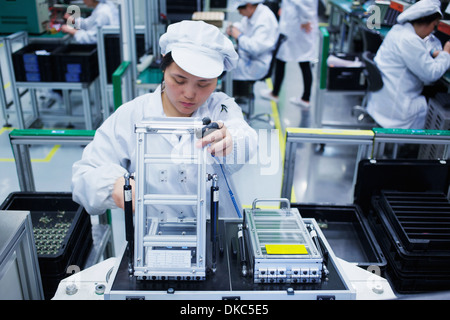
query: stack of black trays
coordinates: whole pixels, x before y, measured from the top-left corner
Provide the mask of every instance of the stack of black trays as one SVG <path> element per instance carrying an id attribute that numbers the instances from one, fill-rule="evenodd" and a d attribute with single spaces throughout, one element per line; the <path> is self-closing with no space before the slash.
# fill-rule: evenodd
<path id="1" fill-rule="evenodd" d="M 381 191 L 379 196 L 373 197 L 372 204 L 375 217 L 374 230 L 379 238 L 379 243 L 386 255 L 390 267 L 388 272 L 396 290 L 401 293 L 433 291 L 438 290 L 447 290 L 450 286 L 450 202 L 445 194 L 437 192 L 415 192 Z"/>
<path id="2" fill-rule="evenodd" d="M 363 213 L 367 218 L 370 228 L 382 250 L 387 262 L 385 277 L 389 280 L 395 292 L 406 295 L 420 293 L 426 294 L 450 290 L 450 206 L 448 198 L 450 179 L 450 162 L 439 160 L 387 160 L 364 160 L 359 163 L 357 180 L 355 187 L 355 204 L 359 205 Z"/>
<path id="3" fill-rule="evenodd" d="M 73 201 L 70 193 L 17 192 L 9 195 L 1 206 L 0 210 L 30 211 L 42 283 L 45 299 L 49 300 L 53 297 L 61 280 L 75 272 L 83 269 L 87 256 L 92 245 L 92 227 L 89 214 L 79 205 Z"/>

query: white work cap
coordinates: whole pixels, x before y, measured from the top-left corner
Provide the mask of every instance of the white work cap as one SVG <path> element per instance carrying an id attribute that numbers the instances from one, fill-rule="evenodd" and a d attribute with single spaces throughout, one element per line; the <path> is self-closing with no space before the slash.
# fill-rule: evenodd
<path id="1" fill-rule="evenodd" d="M 163 56 L 171 51 L 173 59 L 181 69 L 189 73 L 198 77 L 211 79 L 220 76 L 223 71 L 229 71 L 236 67 L 238 59 L 238 55 L 235 50 L 233 43 L 215 26 L 201 21 L 193 21 L 187 20 L 169 25 L 166 33 L 161 36 L 159 42 Z"/>
<path id="2" fill-rule="evenodd" d="M 429 16 L 437 12 L 440 14 L 442 18 L 442 13 L 440 9 L 440 1 L 436 0 L 422 0 L 417 2 L 400 14 L 397 18 L 398 23 L 402 24 L 406 22 L 415 20 L 424 17 Z"/>
<path id="3" fill-rule="evenodd" d="M 249 3 L 250 4 L 257 4 L 262 3 L 265 1 L 263 0 L 234 0 L 232 3 L 232 8 L 236 9 L 241 6 L 244 6 Z"/>

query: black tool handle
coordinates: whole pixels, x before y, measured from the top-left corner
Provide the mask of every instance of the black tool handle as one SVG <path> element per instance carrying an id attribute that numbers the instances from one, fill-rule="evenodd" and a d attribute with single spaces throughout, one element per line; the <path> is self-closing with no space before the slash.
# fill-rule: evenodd
<path id="1" fill-rule="evenodd" d="M 217 186 L 212 186 L 210 192 L 211 190 L 211 241 L 215 241 L 217 238 L 218 233 L 219 203 L 219 187 Z"/>
<path id="2" fill-rule="evenodd" d="M 124 192 L 124 203 L 125 225 L 125 235 L 127 243 L 127 250 L 129 259 L 130 273 L 131 271 L 131 267 L 133 264 L 134 236 L 133 213 L 132 202 L 132 187 L 129 181 L 130 176 L 127 172 L 124 177 L 125 178 L 125 182 L 123 190 Z"/>
<path id="3" fill-rule="evenodd" d="M 216 269 L 217 253 L 218 230 L 219 212 L 219 193 L 218 178 L 215 174 L 210 177 L 212 180 L 212 184 L 210 192 L 210 213 L 211 231 L 212 253 L 212 267 L 214 273 Z"/>
<path id="4" fill-rule="evenodd" d="M 241 272 L 242 276 L 246 276 L 248 272 L 247 269 L 247 262 L 246 251 L 244 242 L 244 238 L 242 225 L 239 225 L 238 227 L 238 231 L 237 238 L 238 236 L 238 241 L 240 256 Z"/>
<path id="5" fill-rule="evenodd" d="M 198 136 L 196 137 L 200 139 L 219 129 L 219 124 L 216 122 L 211 122 L 211 120 L 207 117 L 206 117 L 202 119 L 202 122 L 204 126 L 201 130 L 197 131 L 196 135 Z"/>

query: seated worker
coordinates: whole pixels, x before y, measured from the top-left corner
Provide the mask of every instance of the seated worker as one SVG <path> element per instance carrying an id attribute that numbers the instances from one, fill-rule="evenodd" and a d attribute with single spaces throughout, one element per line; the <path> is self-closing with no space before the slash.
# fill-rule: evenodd
<path id="1" fill-rule="evenodd" d="M 93 141 L 84 149 L 82 159 L 73 164 L 72 187 L 74 201 L 84 206 L 88 213 L 95 215 L 104 213 L 108 209 L 123 208 L 123 198 L 124 174 L 128 172 L 132 174 L 136 169 L 136 137 L 134 126 L 151 117 L 193 117 L 202 119 L 207 116 L 214 122 L 218 123 L 219 129 L 201 139 L 194 141 L 190 139 L 176 139 L 171 135 L 159 135 L 152 151 L 158 154 L 169 154 L 174 150 L 192 150 L 198 148 L 207 147 L 209 153 L 216 157 L 207 159 L 207 172 L 219 174 L 219 187 L 224 191 L 220 192 L 221 216 L 237 216 L 227 188 L 226 181 L 217 162 L 222 163 L 224 172 L 231 174 L 241 168 L 251 155 L 255 154 L 257 146 L 257 133 L 244 120 L 241 109 L 232 98 L 221 92 L 216 92 L 218 77 L 224 72 L 232 69 L 237 65 L 238 56 L 230 39 L 214 26 L 201 21 L 183 21 L 169 26 L 166 33 L 162 35 L 159 42 L 163 56 L 161 66 L 163 73 L 163 81 L 154 92 L 140 96 L 118 108 L 97 130 Z M 174 164 L 151 166 L 145 183 L 157 194 L 195 194 L 198 176 L 196 164 Z M 181 214 L 164 206 L 155 209 L 170 216 Z M 161 169 L 167 172 L 165 181 L 161 181 L 160 176 Z M 179 176 L 180 170 L 184 171 L 186 178 L 180 181 Z M 135 191 L 133 179 L 131 183 Z"/>
<path id="2" fill-rule="evenodd" d="M 429 0 L 421 0 L 410 7 L 397 17 L 398 24 L 394 25 L 383 41 L 374 59 L 381 72 L 383 81 L 383 88 L 377 92 L 369 93 L 367 111 L 380 126 L 387 128 L 420 129 L 424 128 L 427 111 L 427 98 L 421 94 L 425 85 L 430 84 L 440 79 L 450 67 L 450 42 L 445 43 L 443 50 L 431 50 L 427 40 L 430 35 L 442 17 L 439 1 Z"/>
<path id="3" fill-rule="evenodd" d="M 233 79 L 238 80 L 258 80 L 265 76 L 269 69 L 272 58 L 272 53 L 278 37 L 278 23 L 275 15 L 270 8 L 263 4 L 261 0 L 235 0 L 235 6 L 243 17 L 240 22 L 234 23 L 227 28 L 227 34 L 237 40 L 239 59 L 237 68 L 233 72 Z"/>
<path id="4" fill-rule="evenodd" d="M 86 6 L 94 9 L 90 16 L 86 18 L 76 18 L 75 21 L 71 21 L 75 27 L 65 24 L 61 27 L 61 31 L 72 35 L 77 43 L 82 44 L 93 44 L 97 42 L 97 30 L 99 26 L 114 25 L 119 25 L 119 12 L 116 5 L 108 0 L 83 0 Z M 64 17 L 68 22 L 72 15 L 66 13 Z"/>

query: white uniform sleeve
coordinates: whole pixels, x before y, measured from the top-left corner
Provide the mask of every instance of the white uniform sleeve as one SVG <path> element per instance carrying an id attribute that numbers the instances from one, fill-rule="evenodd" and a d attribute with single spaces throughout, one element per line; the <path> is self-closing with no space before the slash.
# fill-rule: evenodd
<path id="1" fill-rule="evenodd" d="M 97 30 L 95 29 L 85 30 L 81 29 L 77 31 L 74 36 L 75 41 L 80 44 L 92 44 L 96 42 L 97 36 Z"/>
<path id="2" fill-rule="evenodd" d="M 236 103 L 233 98 L 231 98 L 222 93 L 217 93 L 220 103 L 214 110 L 212 114 L 212 121 L 222 120 L 223 121 L 232 137 L 233 143 L 233 152 L 224 158 L 219 158 L 218 161 L 224 164 L 224 166 L 229 173 L 233 173 L 239 170 L 257 152 L 258 137 L 256 131 L 248 125 L 242 114 L 242 110 Z"/>
<path id="3" fill-rule="evenodd" d="M 278 22 L 270 9 L 263 5 L 258 5 L 258 6 L 251 21 L 246 18 L 243 19 L 241 24 L 239 24 L 239 28 L 243 33 L 239 38 L 239 49 L 245 52 L 252 57 L 256 57 L 260 55 L 264 55 L 274 47 L 278 34 Z"/>
<path id="4" fill-rule="evenodd" d="M 424 42 L 417 37 L 407 37 L 400 40 L 402 55 L 405 63 L 410 71 L 425 83 L 431 83 L 436 81 L 441 78 L 450 66 L 450 62 L 449 55 L 439 54 L 437 58 L 432 58 Z"/>
<path id="5" fill-rule="evenodd" d="M 269 29 L 269 25 L 259 25 L 254 29 L 253 35 L 249 36 L 243 34 L 239 38 L 239 48 L 244 51 L 251 56 L 255 57 L 270 50 L 274 45 L 274 31 Z"/>
<path id="6" fill-rule="evenodd" d="M 96 43 L 97 37 L 98 27 L 101 26 L 118 24 L 118 18 L 115 13 L 113 6 L 107 5 L 101 3 L 93 12 L 90 16 L 86 18 L 81 20 L 80 29 L 75 34 L 74 38 L 77 43 L 84 44 L 89 44 Z"/>
<path id="7" fill-rule="evenodd" d="M 72 192 L 74 201 L 82 205 L 88 213 L 93 215 L 102 214 L 108 209 L 116 207 L 111 195 L 115 181 L 127 172 L 125 168 L 128 162 L 126 154 L 127 143 L 124 138 L 116 134 L 118 125 L 114 114 L 104 122 L 104 123 L 97 131 L 93 141 L 85 148 L 81 159 L 73 165 L 72 172 Z"/>

